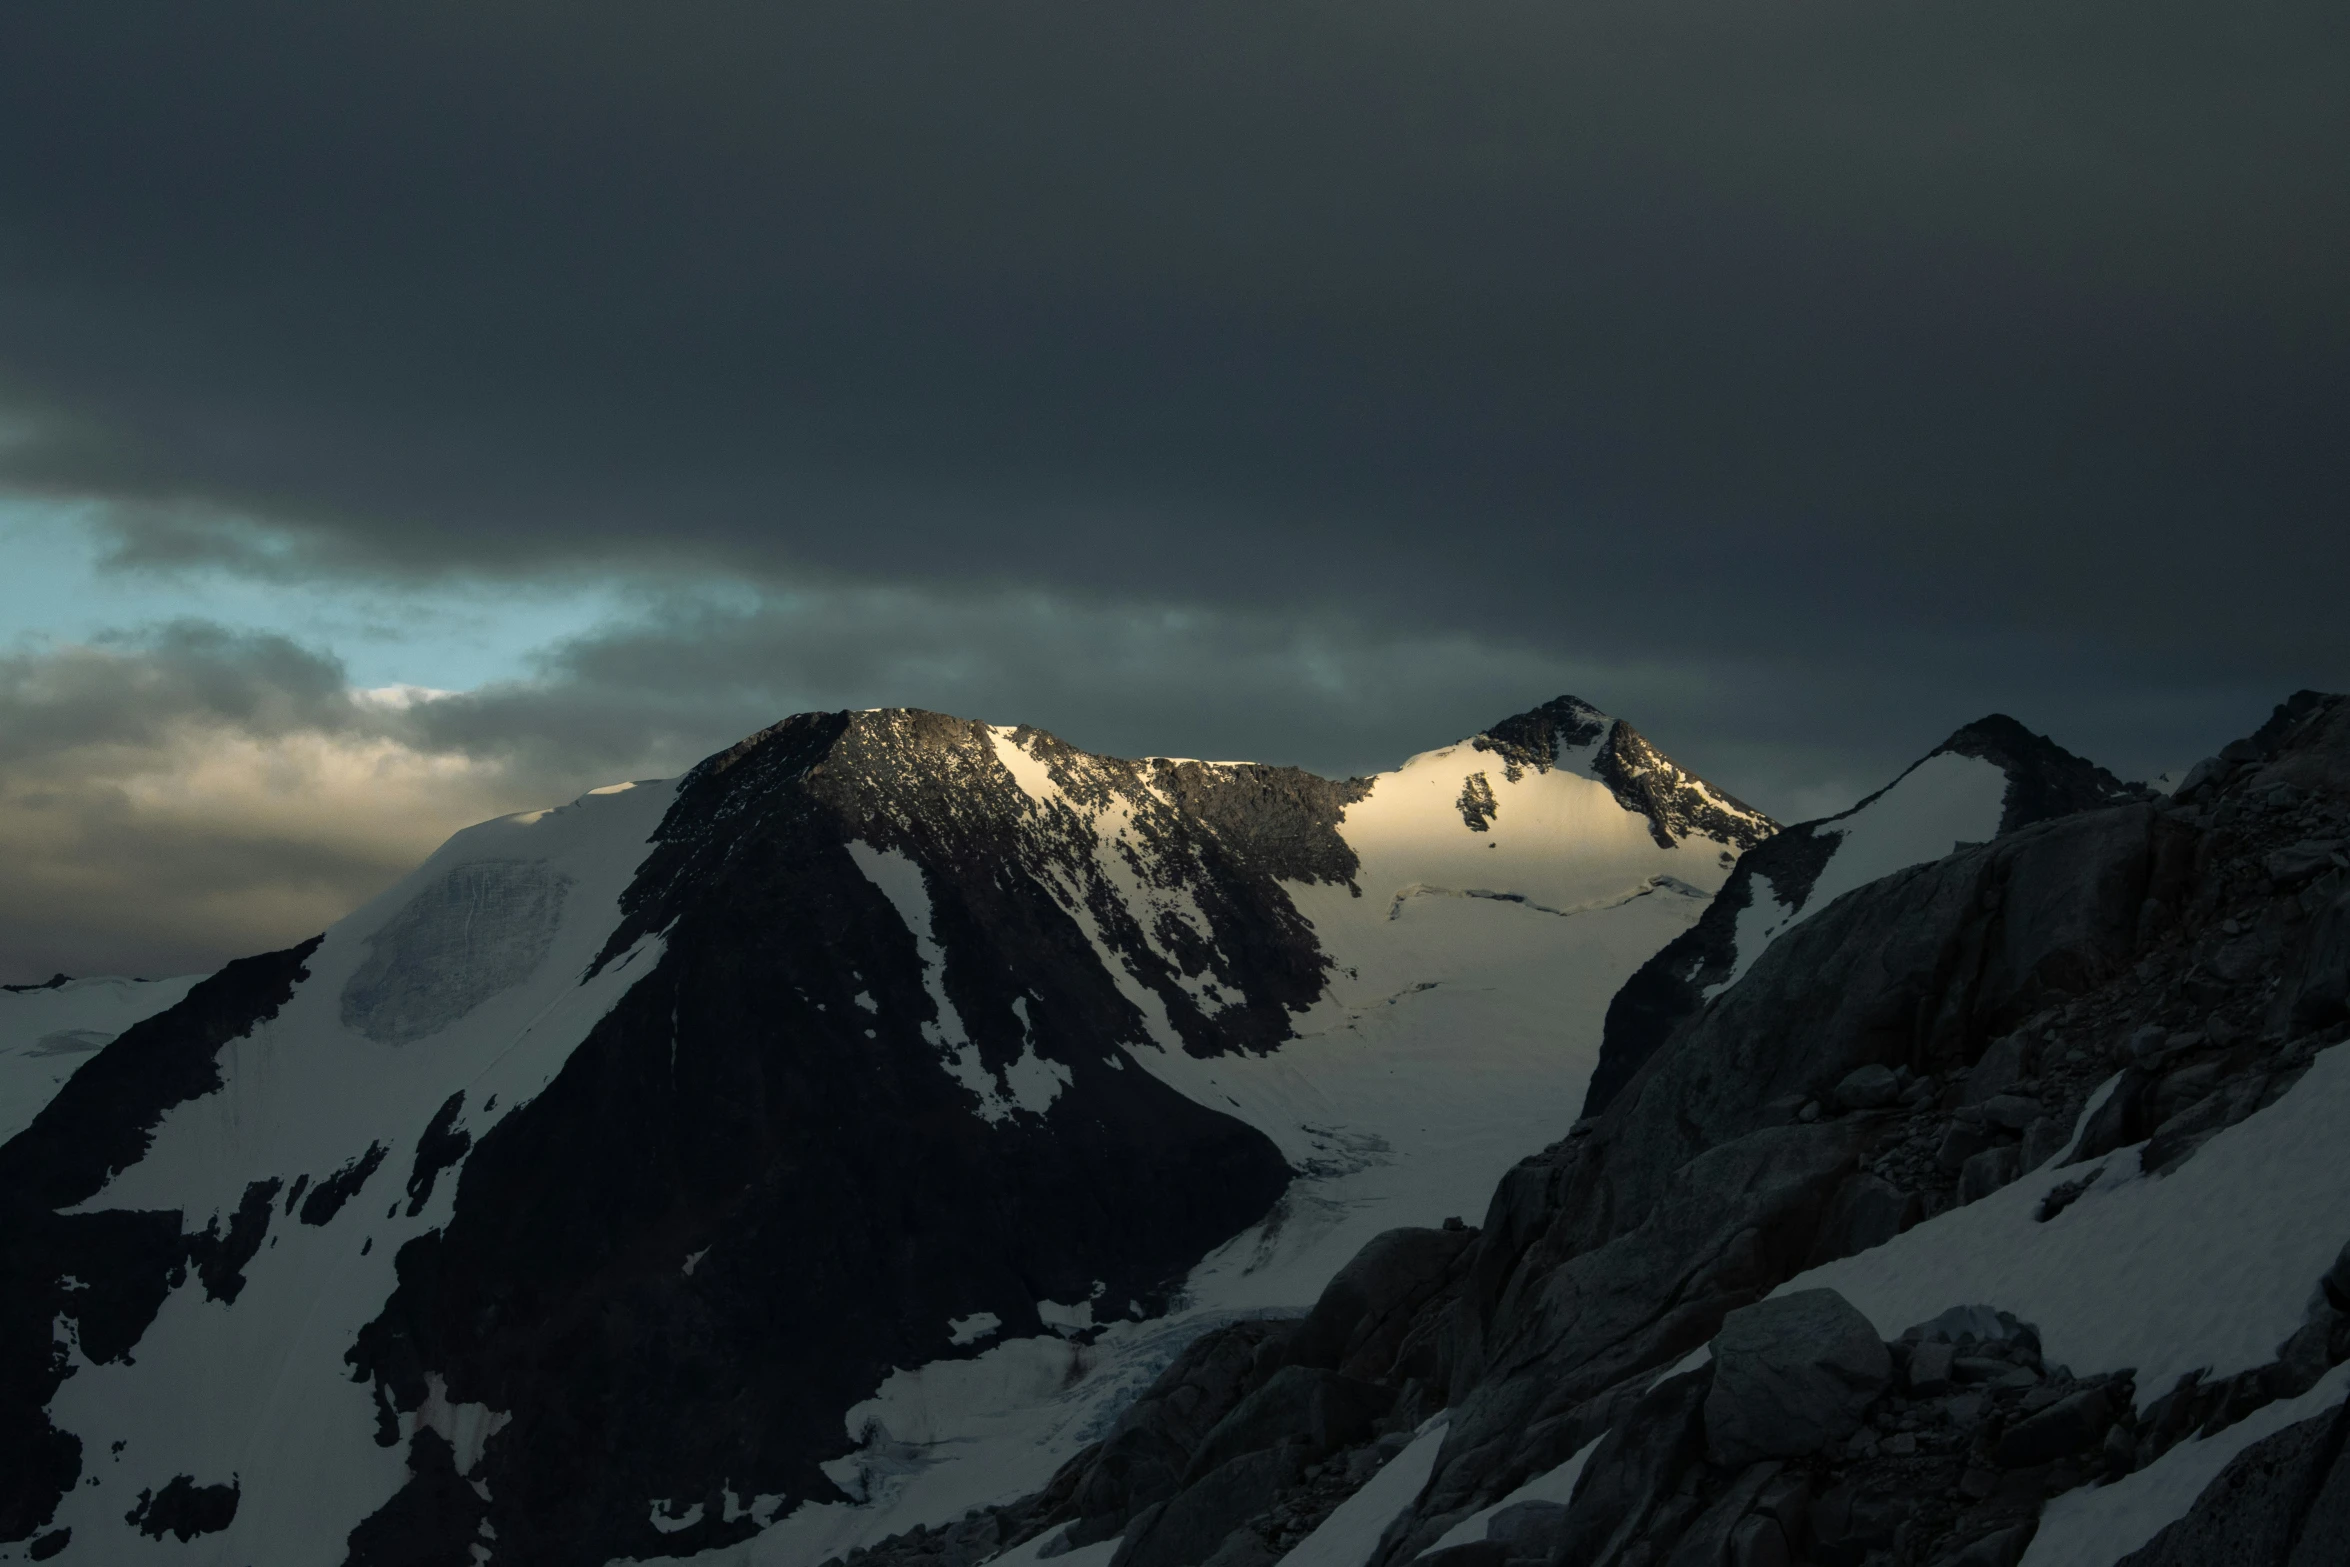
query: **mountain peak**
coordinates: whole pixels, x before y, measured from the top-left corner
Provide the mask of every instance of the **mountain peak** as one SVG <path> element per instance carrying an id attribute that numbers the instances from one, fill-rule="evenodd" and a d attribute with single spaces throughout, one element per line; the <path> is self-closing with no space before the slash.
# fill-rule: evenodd
<path id="1" fill-rule="evenodd" d="M 1562 694 L 1550 701 L 1495 723 L 1471 742 L 1477 749 L 1501 754 L 1508 765 L 1544 771 L 1557 764 L 1563 751 L 1587 747 L 1600 739 L 1614 721 L 1606 714 L 1575 696 Z"/>
<path id="2" fill-rule="evenodd" d="M 1998 832 L 2006 833 L 2042 820 L 2151 797 L 2145 788 L 2125 782 L 2102 767 L 2071 752 L 2004 713 L 1993 713 L 1960 727 L 1926 758 L 1952 753 L 1989 762 L 2007 774 L 2008 784 Z"/>
<path id="3" fill-rule="evenodd" d="M 1772 819 L 1681 768 L 1630 725 L 1571 695 L 1564 695 L 1501 721 L 1470 740 L 1474 749 L 1502 756 L 1506 778 L 1515 783 L 1527 769 L 1538 773 L 1567 765 L 1607 785 L 1624 809 L 1647 818 L 1652 838 L 1667 849 L 1689 836 L 1707 836 L 1742 852 L 1778 830 Z"/>

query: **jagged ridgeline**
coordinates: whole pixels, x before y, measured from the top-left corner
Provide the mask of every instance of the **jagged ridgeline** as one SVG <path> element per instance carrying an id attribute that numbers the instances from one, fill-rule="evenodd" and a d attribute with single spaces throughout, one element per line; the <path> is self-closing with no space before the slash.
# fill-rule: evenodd
<path id="1" fill-rule="evenodd" d="M 256 1563 L 584 1562 L 694 1556 L 801 1564 L 1042 1488 L 1204 1332 L 1280 1333 L 1374 1235 L 1478 1211 L 1509 1167 L 1572 1122 L 1597 1055 L 1606 1001 L 1641 962 L 1686 930 L 1770 821 L 1678 767 L 1624 724 L 1566 697 L 1370 779 L 1328 780 L 1289 767 L 1090 756 L 1044 733 L 903 710 L 793 717 L 671 781 L 623 786 L 461 833 L 412 876 L 320 937 L 192 983 L 65 982 L 0 998 L 0 1543 L 29 1560 Z"/>
<path id="2" fill-rule="evenodd" d="M 1031 1496 L 850 1555 L 860 1566 L 1056 1559 L 1072 1567 L 1519 1567 L 2017 1567 L 2313 1567 L 2350 1561 L 2350 1050 L 2350 698 L 2303 693 L 2191 775 L 2172 798 L 2147 797 L 1991 724 L 1973 726 L 1867 806 L 1812 832 L 1806 897 L 1774 839 L 1748 858 L 1783 912 L 1751 949 L 1741 909 L 1736 970 L 1672 1018 L 1594 1115 L 1502 1178 L 1479 1227 L 1396 1229 L 1352 1258 L 1302 1320 L 1238 1323 L 1196 1339 L 1092 1447 Z M 1912 828 L 1939 792 L 1982 840 L 1827 895 L 1818 839 L 1842 856 Z"/>

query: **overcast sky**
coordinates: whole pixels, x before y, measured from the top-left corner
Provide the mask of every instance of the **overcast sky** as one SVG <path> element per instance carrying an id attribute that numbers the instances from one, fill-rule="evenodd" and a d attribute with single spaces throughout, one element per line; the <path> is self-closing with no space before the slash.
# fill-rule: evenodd
<path id="1" fill-rule="evenodd" d="M 679 767 L 789 710 L 907 703 L 1053 728 L 1081 746 L 1375 769 L 1565 690 L 1622 714 L 1717 783 L 1790 820 L 1849 804 L 1965 720 L 1999 709 L 2132 776 L 2195 760 L 2300 686 L 2350 687 L 2350 13 L 2335 0 L 1559 0 L 501 5 L 12 4 L 0 14 L 0 755 L 0 978 L 195 968 L 304 935 L 363 900 L 464 821 Z"/>

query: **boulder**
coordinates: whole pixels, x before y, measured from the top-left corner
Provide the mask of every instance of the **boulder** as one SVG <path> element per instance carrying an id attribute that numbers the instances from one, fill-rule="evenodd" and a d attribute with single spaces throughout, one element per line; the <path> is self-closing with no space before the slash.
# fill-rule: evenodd
<path id="1" fill-rule="evenodd" d="M 1900 1094 L 1900 1083 L 1892 1070 L 1880 1064 L 1863 1065 L 1848 1074 L 1835 1087 L 1831 1097 L 1847 1111 L 1879 1109 L 1893 1104 Z"/>
<path id="2" fill-rule="evenodd" d="M 1544 1562 L 1550 1560 L 1563 1533 L 1568 1507 L 1564 1504 L 1545 1501 L 1525 1501 L 1502 1508 L 1487 1522 L 1486 1539 L 1504 1545 L 1512 1559 Z"/>
<path id="3" fill-rule="evenodd" d="M 1772 1518 L 1752 1514 L 1739 1522 L 1731 1535 L 1727 1567 L 1789 1567 L 1791 1560 L 1786 1535 L 1781 1525 Z"/>
<path id="4" fill-rule="evenodd" d="M 2112 1420 L 2106 1389 L 2097 1386 L 2063 1398 L 2014 1425 L 2001 1436 L 1993 1453 L 1998 1464 L 2008 1468 L 2024 1468 L 2046 1463 L 2083 1450 L 2102 1440 Z"/>
<path id="5" fill-rule="evenodd" d="M 1908 1380 L 1913 1393 L 1923 1396 L 1934 1396 L 1948 1391 L 1953 1384 L 1954 1347 L 1948 1341 L 1918 1344 L 1909 1355 Z"/>
<path id="6" fill-rule="evenodd" d="M 1705 1428 L 1712 1461 L 1727 1467 L 1744 1467 L 1765 1459 L 1801 1457 L 1847 1437 L 1860 1426 L 1866 1407 L 1891 1384 L 1891 1357 L 1869 1320 L 1834 1290 L 1816 1289 L 1770 1299 L 1728 1314 L 1713 1345 L 1714 1380 L 1705 1402 Z"/>
<path id="7" fill-rule="evenodd" d="M 2019 1094 L 2005 1093 L 1991 1097 L 1982 1106 L 1984 1118 L 1987 1124 L 2010 1131 L 2020 1132 L 2043 1113 L 2043 1107 L 2038 1100 Z"/>
<path id="8" fill-rule="evenodd" d="M 1858 1172 L 1844 1181 L 1828 1207 L 1810 1260 L 1814 1266 L 1871 1249 L 1897 1237 L 1918 1212 L 1919 1202 L 1913 1195 L 1868 1172 Z"/>
<path id="9" fill-rule="evenodd" d="M 1575 1491 L 1554 1560 L 1564 1562 L 1611 1560 L 1629 1542 L 1643 1538 L 1653 1514 L 1674 1496 L 1683 1477 L 1703 1458 L 1706 1437 L 1704 1415 L 1712 1368 L 1701 1368 L 1657 1383 L 1611 1428 L 1593 1451 Z"/>
<path id="10" fill-rule="evenodd" d="M 1960 1097 L 1961 1104 L 1979 1104 L 2006 1091 L 2025 1075 L 2028 1041 L 2022 1033 L 2014 1033 L 1992 1040 L 1963 1081 Z"/>
<path id="11" fill-rule="evenodd" d="M 1233 1530 L 1272 1506 L 1282 1491 L 1296 1483 L 1302 1473 L 1298 1448 L 1288 1444 L 1243 1454 L 1207 1473 L 1165 1502 L 1145 1510 L 1129 1528 L 1109 1567 L 1199 1567 L 1219 1550 Z"/>
<path id="12" fill-rule="evenodd" d="M 1396 1391 L 1332 1372 L 1285 1365 L 1203 1437 L 1183 1474 L 1186 1486 L 1241 1455 L 1289 1442 L 1313 1458 L 1350 1445 L 1369 1433 L 1372 1423 L 1395 1403 Z"/>
<path id="13" fill-rule="evenodd" d="M 2321 840 L 2304 840 L 2269 853 L 2263 862 L 2272 884 L 2279 891 L 2293 890 L 2335 867 L 2344 845 L 2340 839 Z"/>
<path id="14" fill-rule="evenodd" d="M 1962 1206 L 1989 1195 L 2018 1178 L 2021 1171 L 2020 1149 L 2013 1144 L 1987 1149 L 1969 1158 L 1960 1171 L 1957 1199 Z"/>
<path id="15" fill-rule="evenodd" d="M 2069 1119 L 2053 1115 L 2044 1115 L 2026 1127 L 2019 1153 L 2021 1170 L 2028 1173 L 2046 1164 L 2064 1150 L 2071 1138 L 2072 1124 Z"/>
<path id="16" fill-rule="evenodd" d="M 1068 1543 L 1080 1546 L 1111 1537 L 1135 1512 L 1175 1494 L 1197 1445 L 1267 1376 L 1266 1362 L 1278 1356 L 1292 1324 L 1248 1321 L 1215 1330 L 1194 1341 L 1116 1421 L 1077 1483 L 1074 1500 L 1080 1519 Z"/>
<path id="17" fill-rule="evenodd" d="M 1290 1342 L 1289 1359 L 1293 1365 L 1329 1370 L 1355 1369 L 1367 1377 L 1384 1373 L 1385 1364 L 1350 1368 L 1348 1364 L 1384 1337 L 1397 1338 L 1412 1309 L 1441 1289 L 1455 1260 L 1475 1235 L 1464 1228 L 1399 1228 L 1376 1235 L 1333 1277 Z M 1397 1331 L 1383 1336 L 1380 1329 L 1391 1326 Z"/>

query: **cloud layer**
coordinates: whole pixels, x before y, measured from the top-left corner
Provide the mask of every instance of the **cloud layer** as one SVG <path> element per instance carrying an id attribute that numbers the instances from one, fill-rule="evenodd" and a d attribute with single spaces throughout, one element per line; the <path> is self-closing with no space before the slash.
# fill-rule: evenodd
<path id="1" fill-rule="evenodd" d="M 285 588 L 619 581 L 642 612 L 546 652 L 533 672 L 400 714 L 365 707 L 315 651 L 190 631 L 18 656 L 1 721 L 12 838 L 48 857 L 25 952 L 95 951 L 140 924 L 139 867 L 247 852 L 287 868 L 240 934 L 324 913 L 463 816 L 691 757 L 795 706 L 907 702 L 1045 723 L 1104 749 L 1237 751 L 1345 770 L 1373 766 L 1566 688 L 1628 713 L 1700 766 L 1785 813 L 1869 786 L 1960 722 L 2001 707 L 2128 772 L 2200 755 L 2297 685 L 2350 686 L 2338 587 L 2349 570 L 2350 18 L 2319 0 L 1980 0 L 1976 4 L 1682 0 L 949 5 L 922 0 L 793 5 L 13 8 L 0 25 L 0 489 L 87 508 L 121 568 L 193 583 L 224 569 Z M 237 792 L 376 821 L 334 841 L 234 819 Z"/>

